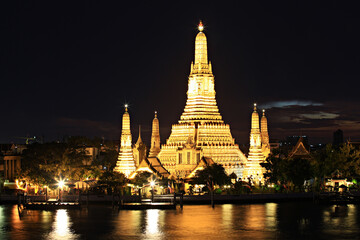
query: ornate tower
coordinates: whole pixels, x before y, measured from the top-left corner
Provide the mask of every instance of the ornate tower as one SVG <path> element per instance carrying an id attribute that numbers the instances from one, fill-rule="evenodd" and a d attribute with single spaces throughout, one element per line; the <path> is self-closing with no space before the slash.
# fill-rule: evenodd
<path id="1" fill-rule="evenodd" d="M 215 97 L 215 83 L 211 65 L 208 61 L 207 50 L 207 39 L 203 31 L 203 26 L 201 22 L 198 27 L 199 31 L 196 37 L 195 42 L 195 61 L 191 63 L 190 74 L 188 80 L 188 86 L 186 106 L 177 124 L 173 124 L 170 136 L 162 147 L 158 157 L 164 166 L 172 174 L 179 177 L 184 177 L 194 169 L 202 157 L 209 157 L 216 163 L 222 164 L 229 175 L 233 172 L 239 177 L 242 178 L 243 165 L 247 160 L 232 137 L 229 125 L 224 123 L 218 109 Z"/>
<path id="2" fill-rule="evenodd" d="M 261 136 L 259 122 L 259 116 L 257 112 L 256 103 L 254 105 L 254 110 L 252 114 L 251 121 L 250 144 L 248 159 L 244 172 L 244 177 L 246 178 L 250 178 L 257 183 L 260 181 L 263 181 L 263 169 L 260 165 L 260 163 L 264 161 L 264 156 L 262 152 L 261 140 Z"/>
<path id="3" fill-rule="evenodd" d="M 135 161 L 136 167 L 138 167 L 142 160 L 145 159 L 146 155 L 146 146 L 143 142 L 141 138 L 141 126 L 139 126 L 139 136 L 137 141 L 133 148 L 133 153 Z"/>
<path id="4" fill-rule="evenodd" d="M 261 134 L 262 150 L 264 157 L 267 158 L 267 157 L 270 153 L 270 146 L 269 141 L 268 128 L 267 119 L 265 115 L 265 109 L 263 109 L 263 114 L 261 120 Z"/>
<path id="5" fill-rule="evenodd" d="M 160 150 L 160 140 L 159 125 L 159 121 L 157 117 L 157 111 L 155 111 L 155 116 L 152 123 L 152 129 L 151 142 L 151 146 L 150 150 L 149 157 L 155 157 L 159 154 Z"/>
<path id="6" fill-rule="evenodd" d="M 122 123 L 122 129 L 120 146 L 120 150 L 117 163 L 116 162 L 116 166 L 114 169 L 115 172 L 119 172 L 125 174 L 126 178 L 127 177 L 136 169 L 135 164 L 132 147 L 132 137 L 130 127 L 130 117 L 128 112 L 127 105 L 125 105 L 125 113 L 123 114 Z"/>

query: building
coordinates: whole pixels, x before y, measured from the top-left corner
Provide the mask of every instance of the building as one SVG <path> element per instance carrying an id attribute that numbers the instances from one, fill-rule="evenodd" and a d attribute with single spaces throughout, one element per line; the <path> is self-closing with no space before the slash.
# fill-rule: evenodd
<path id="1" fill-rule="evenodd" d="M 158 157 L 165 168 L 176 178 L 184 178 L 195 168 L 203 157 L 210 158 L 215 162 L 223 165 L 228 174 L 234 173 L 241 179 L 244 164 L 246 164 L 247 159 L 241 151 L 232 136 L 229 125 L 224 123 L 218 109 L 216 99 L 214 75 L 213 75 L 211 62 L 208 61 L 207 48 L 207 39 L 203 31 L 203 26 L 201 21 L 198 28 L 199 32 L 196 37 L 195 42 L 195 60 L 191 63 L 190 74 L 188 80 L 188 84 L 187 99 L 184 111 L 177 124 L 172 125 L 171 133 L 165 144 L 161 146 L 161 149 Z"/>
<path id="2" fill-rule="evenodd" d="M 268 126 L 267 119 L 265 115 L 265 109 L 262 110 L 263 114 L 261 118 L 261 134 L 262 150 L 264 157 L 267 158 L 271 151 L 271 146 L 269 141 Z"/>
<path id="3" fill-rule="evenodd" d="M 133 153 L 132 144 L 132 137 L 130 127 L 130 117 L 128 111 L 128 107 L 129 106 L 125 105 L 125 113 L 123 114 L 122 123 L 122 129 L 120 145 L 120 149 L 119 153 L 118 160 L 114 169 L 115 172 L 123 173 L 128 178 L 130 174 L 136 170 L 135 161 Z"/>
<path id="4" fill-rule="evenodd" d="M 141 128 L 139 125 L 139 135 L 138 139 L 136 143 L 133 147 L 133 153 L 136 167 L 138 167 L 141 162 L 145 159 L 146 159 L 146 154 L 147 148 L 145 144 L 143 142 L 141 138 Z"/>
<path id="5" fill-rule="evenodd" d="M 265 134 L 267 134 L 267 127 L 262 127 L 265 131 L 263 135 L 260 130 L 259 117 L 257 111 L 256 102 L 254 105 L 254 110 L 251 117 L 250 145 L 248 159 L 244 172 L 243 177 L 252 181 L 253 183 L 258 184 L 264 180 L 263 175 L 264 170 L 260 165 L 265 159 L 264 153 L 262 147 L 262 137 L 266 137 Z M 268 135 L 267 136 L 267 146 L 269 146 Z"/>
<path id="6" fill-rule="evenodd" d="M 151 142 L 151 146 L 149 154 L 149 157 L 157 157 L 160 151 L 160 140 L 159 125 L 159 121 L 157 117 L 157 111 L 155 111 L 155 115 L 152 124 L 152 129 Z"/>
<path id="7" fill-rule="evenodd" d="M 309 150 L 305 147 L 304 140 L 304 138 L 300 137 L 298 140 L 298 141 L 291 151 L 290 152 L 288 156 L 291 158 L 311 158 Z"/>

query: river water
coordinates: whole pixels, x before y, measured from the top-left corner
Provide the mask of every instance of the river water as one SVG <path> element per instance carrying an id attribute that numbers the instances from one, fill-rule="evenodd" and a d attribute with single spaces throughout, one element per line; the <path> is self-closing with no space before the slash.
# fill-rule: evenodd
<path id="1" fill-rule="evenodd" d="M 222 239 L 360 239 L 360 205 L 338 206 L 326 206 L 314 204 L 309 202 L 292 203 L 275 203 L 236 205 L 230 204 L 218 205 L 213 209 L 208 205 L 185 205 L 183 209 L 171 210 L 149 210 L 137 211 L 125 210 L 117 211 L 108 206 L 92 206 L 78 210 L 61 210 L 51 211 L 29 210 L 25 211 L 20 219 L 16 205 L 0 205 L 0 239 L 14 239 L 18 240 L 27 239 L 127 239 Z"/>

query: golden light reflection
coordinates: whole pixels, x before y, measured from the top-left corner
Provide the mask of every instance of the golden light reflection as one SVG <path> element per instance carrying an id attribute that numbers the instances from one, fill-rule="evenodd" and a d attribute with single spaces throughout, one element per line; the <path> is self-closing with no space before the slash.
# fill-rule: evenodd
<path id="1" fill-rule="evenodd" d="M 63 209 L 60 209 L 56 211 L 56 213 L 55 218 L 53 224 L 53 228 L 48 237 L 48 239 L 62 239 L 60 240 L 69 239 L 76 239 L 78 236 L 72 232 L 70 218 L 69 218 L 67 210 Z"/>
<path id="2" fill-rule="evenodd" d="M 147 211 L 146 222 L 146 234 L 158 234 L 159 232 L 159 210 L 149 210 Z"/>
<path id="3" fill-rule="evenodd" d="M 266 209 L 266 218 L 265 223 L 267 228 L 276 228 L 276 217 L 277 213 L 276 212 L 278 204 L 274 203 L 268 203 L 265 205 Z"/>
<path id="4" fill-rule="evenodd" d="M 233 205 L 231 204 L 226 204 L 222 205 L 222 225 L 226 228 L 231 229 L 233 225 Z"/>

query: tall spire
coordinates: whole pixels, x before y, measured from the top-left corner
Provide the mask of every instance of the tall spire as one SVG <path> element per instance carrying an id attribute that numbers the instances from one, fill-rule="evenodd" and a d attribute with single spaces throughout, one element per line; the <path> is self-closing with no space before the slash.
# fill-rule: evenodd
<path id="1" fill-rule="evenodd" d="M 140 145 L 142 143 L 141 134 L 141 125 L 139 125 L 139 132 L 138 141 L 137 139 L 136 145 Z"/>
<path id="2" fill-rule="evenodd" d="M 265 115 L 265 109 L 263 109 L 263 114 L 261 120 L 261 126 L 262 142 L 265 143 L 269 143 L 268 128 L 267 119 Z"/>
<path id="3" fill-rule="evenodd" d="M 152 124 L 152 131 L 151 142 L 151 146 L 150 150 L 149 157 L 155 157 L 159 154 L 160 150 L 160 140 L 159 125 L 159 121 L 157 117 L 157 111 L 155 111 L 154 118 Z"/>
<path id="4" fill-rule="evenodd" d="M 254 110 L 251 117 L 251 121 L 250 142 L 250 146 L 248 158 L 244 172 L 244 177 L 246 178 L 250 178 L 257 184 L 263 181 L 264 180 L 263 175 L 263 169 L 260 164 L 264 159 L 264 156 L 262 152 L 261 143 L 261 135 L 259 125 L 259 116 L 257 112 L 257 106 L 255 102 L 254 105 Z"/>
<path id="5" fill-rule="evenodd" d="M 252 114 L 251 129 L 252 132 L 260 132 L 259 125 L 259 116 L 257 112 L 257 105 L 258 104 L 254 103 L 254 110 Z"/>
<path id="6" fill-rule="evenodd" d="M 235 173 L 240 178 L 242 177 L 243 165 L 247 160 L 245 155 L 242 153 L 231 134 L 230 126 L 223 121 L 218 108 L 216 100 L 215 83 L 211 65 L 208 60 L 207 43 L 207 39 L 202 22 L 198 26 L 199 31 L 196 36 L 195 43 L 194 62 L 191 61 L 190 74 L 187 80 L 188 86 L 186 106 L 177 124 L 172 125 L 171 133 L 165 144 L 161 145 L 161 150 L 157 157 L 174 176 L 186 177 L 190 172 L 200 161 L 203 157 L 210 158 L 216 163 L 223 164 L 228 174 Z"/>
<path id="7" fill-rule="evenodd" d="M 195 39 L 195 57 L 194 63 L 191 63 L 190 72 L 188 83 L 187 100 L 184 112 L 181 117 L 180 123 L 188 123 L 212 121 L 219 123 L 224 123 L 218 109 L 215 97 L 216 94 L 215 89 L 215 81 L 212 72 L 212 67 L 210 62 L 208 62 L 207 47 L 207 39 L 203 31 L 203 26 L 201 21 L 198 27 L 199 31 Z"/>
<path id="8" fill-rule="evenodd" d="M 201 20 L 198 26 L 199 32 L 196 37 L 195 42 L 195 58 L 194 65 L 193 65 L 191 73 L 200 73 L 198 74 L 205 73 L 210 73 L 209 68 L 207 50 L 207 40 L 206 35 L 202 32 L 204 28 L 202 23 Z"/>
<path id="9" fill-rule="evenodd" d="M 267 119 L 265 115 L 265 109 L 263 109 L 263 114 L 261 120 L 261 137 L 262 147 L 262 151 L 265 157 L 265 158 L 269 155 L 270 151 L 269 136 L 268 132 L 268 128 Z"/>
<path id="10" fill-rule="evenodd" d="M 122 173 L 127 177 L 136 169 L 135 164 L 132 148 L 132 137 L 130 127 L 130 117 L 128 111 L 128 106 L 129 105 L 125 104 L 125 111 L 123 115 L 122 122 L 122 129 L 120 145 L 120 151 L 118 156 L 118 160 L 115 167 L 114 171 Z"/>

